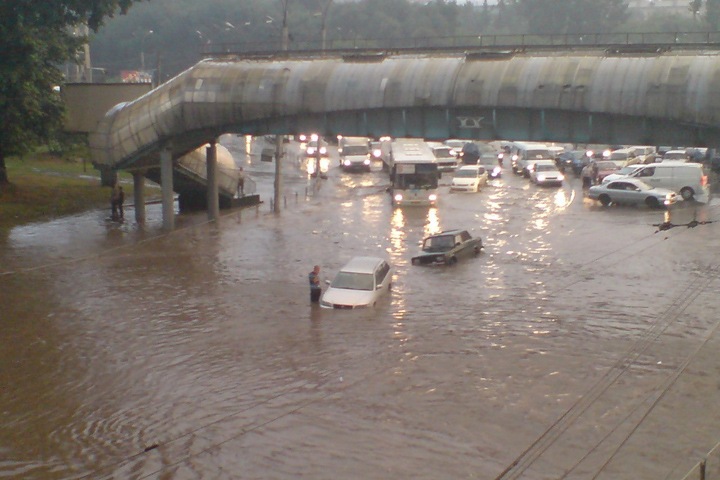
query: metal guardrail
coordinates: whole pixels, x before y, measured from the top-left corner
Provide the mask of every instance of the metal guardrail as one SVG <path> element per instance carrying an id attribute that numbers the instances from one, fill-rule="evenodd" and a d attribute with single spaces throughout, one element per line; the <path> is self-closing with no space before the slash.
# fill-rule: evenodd
<path id="1" fill-rule="evenodd" d="M 205 45 L 201 53 L 205 55 L 238 55 L 285 54 L 301 53 L 306 54 L 335 54 L 346 51 L 411 50 L 484 49 L 494 50 L 515 49 L 561 49 L 615 47 L 645 47 L 670 48 L 674 47 L 693 48 L 720 49 L 720 31 L 708 32 L 591 33 L 575 34 L 506 34 L 418 37 L 363 39 L 335 39 L 326 41 L 325 49 L 319 40 L 311 39 L 307 40 L 297 39 L 290 43 L 287 52 L 281 48 L 280 41 L 272 42 L 221 43 Z"/>
<path id="2" fill-rule="evenodd" d="M 683 477 L 683 480 L 720 480 L 720 444 L 717 444 L 714 448 Z"/>

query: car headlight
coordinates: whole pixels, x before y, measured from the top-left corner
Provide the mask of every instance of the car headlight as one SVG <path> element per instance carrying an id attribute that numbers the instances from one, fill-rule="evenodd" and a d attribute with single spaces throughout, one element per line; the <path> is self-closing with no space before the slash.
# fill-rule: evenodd
<path id="1" fill-rule="evenodd" d="M 537 180 L 540 181 L 544 181 L 545 179 L 546 178 L 544 174 L 538 174 L 537 176 Z"/>
<path id="2" fill-rule="evenodd" d="M 519 157 L 516 155 L 514 155 L 511 157 L 512 161 L 517 161 Z"/>
<path id="3" fill-rule="evenodd" d="M 496 166 L 493 170 L 493 174 L 496 175 L 500 173 L 501 172 L 501 168 L 498 166 Z"/>
<path id="4" fill-rule="evenodd" d="M 428 199 L 432 202 L 436 201 L 437 199 L 437 195 L 435 194 L 430 194 L 428 197 Z"/>
<path id="5" fill-rule="evenodd" d="M 350 166 L 351 164 L 350 160 L 346 160 L 342 163 L 346 166 Z"/>
<path id="6" fill-rule="evenodd" d="M 366 158 L 363 163 L 366 165 L 370 165 L 370 159 L 368 159 Z"/>
<path id="7" fill-rule="evenodd" d="M 313 132 L 310 137 L 311 141 L 318 141 L 319 139 L 319 138 L 318 134 L 314 134 Z"/>
<path id="8" fill-rule="evenodd" d="M 403 195 L 399 193 L 395 195 L 394 198 L 395 201 L 399 202 L 403 200 Z"/>
<path id="9" fill-rule="evenodd" d="M 315 147 L 308 147 L 306 151 L 308 155 L 314 155 L 316 150 L 315 151 Z"/>
<path id="10" fill-rule="evenodd" d="M 376 149 L 374 150 L 373 151 L 373 156 L 376 158 L 380 158 L 382 153 L 380 149 Z"/>
<path id="11" fill-rule="evenodd" d="M 327 152 L 327 148 L 323 146 L 323 147 L 320 148 L 320 153 L 322 154 L 326 154 Z"/>
<path id="12" fill-rule="evenodd" d="M 563 174 L 559 174 L 557 178 L 558 178 L 559 181 L 563 181 L 565 177 L 564 176 Z"/>

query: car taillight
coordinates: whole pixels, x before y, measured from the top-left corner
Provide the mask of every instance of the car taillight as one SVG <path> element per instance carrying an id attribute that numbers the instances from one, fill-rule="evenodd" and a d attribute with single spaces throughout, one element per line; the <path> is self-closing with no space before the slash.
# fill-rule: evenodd
<path id="1" fill-rule="evenodd" d="M 701 184 L 702 186 L 706 186 L 708 183 L 708 177 L 705 175 L 704 174 L 701 178 Z"/>

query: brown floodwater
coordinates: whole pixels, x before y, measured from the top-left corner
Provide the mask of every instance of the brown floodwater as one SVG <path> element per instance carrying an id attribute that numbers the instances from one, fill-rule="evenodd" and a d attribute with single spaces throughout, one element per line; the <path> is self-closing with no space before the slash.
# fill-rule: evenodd
<path id="1" fill-rule="evenodd" d="M 218 223 L 207 223 L 204 212 L 179 214 L 175 232 L 163 232 L 159 206 L 148 206 L 147 225 L 108 223 L 106 210 L 15 228 L 0 237 L 0 478 L 25 479 L 401 479 L 521 478 L 534 479 L 679 479 L 720 440 L 718 273 L 719 222 L 658 232 L 653 223 L 720 220 L 719 205 L 678 205 L 669 212 L 638 207 L 602 207 L 584 198 L 579 181 L 571 176 L 562 188 L 539 188 L 508 171 L 477 194 L 449 194 L 444 176 L 438 208 L 392 209 L 386 174 L 375 164 L 371 173 L 344 174 L 333 161 L 327 180 L 311 181 L 292 157 L 284 164 L 282 212 L 270 212 L 273 166 L 240 154 L 241 146 L 229 142 L 265 201 L 257 207 L 225 212 Z M 393 291 L 375 310 L 333 311 L 310 306 L 306 273 L 318 262 L 327 280 L 354 255 L 385 256 L 394 266 Z M 482 255 L 445 269 L 409 265 L 424 235 L 459 227 L 483 239 Z"/>

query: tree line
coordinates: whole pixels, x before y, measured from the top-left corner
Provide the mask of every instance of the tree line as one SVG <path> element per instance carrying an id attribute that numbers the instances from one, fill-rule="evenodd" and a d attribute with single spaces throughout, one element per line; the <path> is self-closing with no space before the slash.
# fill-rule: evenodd
<path id="1" fill-rule="evenodd" d="M 205 52 L 216 52 L 223 48 L 253 50 L 281 49 L 283 17 L 286 21 L 290 47 L 305 45 L 319 48 L 324 31 L 328 47 L 360 45 L 367 39 L 398 39 L 505 34 L 568 34 L 630 32 L 716 31 L 719 26 L 720 0 L 688 0 L 688 14 L 683 16 L 655 13 L 650 9 L 644 12 L 628 8 L 628 0 L 500 0 L 491 6 L 487 0 L 479 5 L 443 0 L 432 0 L 426 3 L 414 3 L 408 0 L 242 0 L 153 0 L 135 6 L 129 14 L 113 20 L 91 40 L 93 64 L 116 74 L 121 69 L 140 69 L 143 56 L 148 71 L 160 66 L 163 80 L 197 63 Z"/>

